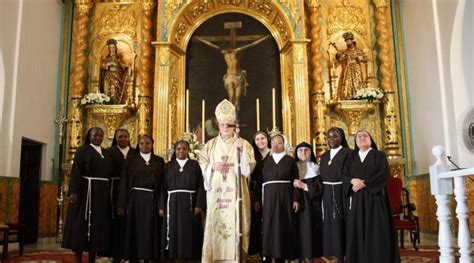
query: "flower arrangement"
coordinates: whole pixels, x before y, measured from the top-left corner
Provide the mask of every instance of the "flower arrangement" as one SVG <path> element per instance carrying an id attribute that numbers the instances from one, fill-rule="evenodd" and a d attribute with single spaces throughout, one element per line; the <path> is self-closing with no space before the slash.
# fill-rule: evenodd
<path id="1" fill-rule="evenodd" d="M 90 93 L 85 95 L 81 100 L 81 105 L 104 104 L 106 104 L 110 102 L 111 101 L 109 96 L 105 94 L 96 92 L 98 93 Z"/>
<path id="2" fill-rule="evenodd" d="M 382 96 L 384 95 L 380 89 L 369 88 L 365 88 L 357 91 L 356 96 L 355 94 L 354 99 L 361 100 L 367 99 L 370 103 L 371 102 L 375 100 L 378 100 L 384 97 Z"/>
<path id="3" fill-rule="evenodd" d="M 199 155 L 201 146 L 197 140 L 197 135 L 193 132 L 191 133 L 185 134 L 185 136 L 184 140 L 186 140 L 189 144 L 189 158 L 195 160 L 197 160 Z"/>

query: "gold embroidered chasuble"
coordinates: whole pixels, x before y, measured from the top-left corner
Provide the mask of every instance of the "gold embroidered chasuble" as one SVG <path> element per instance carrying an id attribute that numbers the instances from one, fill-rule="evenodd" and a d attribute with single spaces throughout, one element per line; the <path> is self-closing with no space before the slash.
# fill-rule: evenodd
<path id="1" fill-rule="evenodd" d="M 242 212 L 242 216 L 239 215 L 239 209 L 237 199 L 237 140 L 235 134 L 234 137 L 226 140 L 223 139 L 219 136 L 207 142 L 200 153 L 199 162 L 204 175 L 204 183 L 207 193 L 207 212 L 204 235 L 202 258 L 201 262 L 214 262 L 218 261 L 231 262 L 237 262 L 242 261 L 239 257 L 238 242 L 239 234 L 239 217 L 242 221 L 242 241 L 243 257 L 246 257 L 248 249 L 250 224 L 250 200 L 248 186 L 248 178 L 255 166 L 255 160 L 252 146 L 246 141 L 242 139 L 243 143 L 243 150 L 241 156 L 241 166 Z M 212 171 L 212 164 L 218 162 L 223 162 L 225 161 L 232 165 L 227 174 L 222 174 L 217 171 Z"/>

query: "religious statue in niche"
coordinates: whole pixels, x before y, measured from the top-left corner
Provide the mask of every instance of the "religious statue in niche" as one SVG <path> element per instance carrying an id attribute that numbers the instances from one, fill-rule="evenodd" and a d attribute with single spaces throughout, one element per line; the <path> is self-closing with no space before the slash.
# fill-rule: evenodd
<path id="1" fill-rule="evenodd" d="M 127 88 L 126 87 L 127 81 L 130 76 L 131 71 L 129 66 L 121 59 L 118 53 L 117 42 L 115 39 L 109 39 L 107 42 L 108 54 L 101 59 L 100 66 L 100 77 L 99 82 L 100 88 L 100 92 L 105 94 L 109 96 L 112 104 L 121 104 L 125 103 L 126 95 Z"/>
<path id="2" fill-rule="evenodd" d="M 363 90 L 368 88 L 369 79 L 368 76 L 368 66 L 367 68 L 368 59 L 367 55 L 362 49 L 358 48 L 352 32 L 346 32 L 342 35 L 347 47 L 345 50 L 339 50 L 334 42 L 329 43 L 337 50 L 334 63 L 336 62 L 342 66 L 340 73 L 337 87 L 336 100 L 347 100 L 356 99 L 359 90 Z"/>
<path id="3" fill-rule="evenodd" d="M 233 103 L 236 108 L 240 108 L 241 97 L 246 95 L 248 85 L 246 75 L 247 75 L 246 70 L 243 70 L 240 66 L 240 52 L 245 49 L 255 46 L 272 36 L 269 35 L 263 36 L 248 44 L 237 47 L 235 45 L 235 29 L 241 26 L 239 22 L 230 23 L 226 23 L 229 29 L 231 29 L 231 43 L 230 47 L 222 47 L 205 39 L 207 37 L 195 37 L 196 40 L 218 50 L 222 53 L 224 59 L 227 67 L 226 72 L 223 77 L 224 85 L 225 89 L 226 89 L 229 101 Z"/>

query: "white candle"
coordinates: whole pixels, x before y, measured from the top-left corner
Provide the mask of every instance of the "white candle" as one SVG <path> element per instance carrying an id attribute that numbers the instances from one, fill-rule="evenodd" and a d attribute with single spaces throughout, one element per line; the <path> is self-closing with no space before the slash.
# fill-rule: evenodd
<path id="1" fill-rule="evenodd" d="M 256 99 L 256 113 L 257 127 L 257 131 L 260 131 L 260 117 L 259 110 L 260 112 L 259 107 L 260 109 L 259 103 L 259 99 Z"/>
<path id="2" fill-rule="evenodd" d="M 94 64 L 93 71 L 93 77 L 97 77 L 99 74 L 98 73 L 98 69 L 97 71 L 98 66 L 95 62 Z"/>
<path id="3" fill-rule="evenodd" d="M 292 127 L 291 122 L 292 124 L 291 116 L 290 118 L 289 126 L 288 137 L 288 142 L 291 147 L 292 145 Z"/>
<path id="4" fill-rule="evenodd" d="M 205 142 L 205 100 L 202 100 L 202 113 L 201 128 L 201 132 L 202 134 L 201 133 L 202 138 L 201 143 L 204 144 Z"/>
<path id="5" fill-rule="evenodd" d="M 330 51 L 328 50 L 327 52 L 328 56 L 329 74 L 330 78 L 331 78 L 333 74 L 332 69 L 332 60 L 331 56 L 332 56 Z"/>
<path id="6" fill-rule="evenodd" d="M 316 150 L 316 140 L 314 137 L 312 141 L 313 152 L 317 151 Z"/>
<path id="7" fill-rule="evenodd" d="M 272 119 L 273 129 L 277 128 L 276 127 L 276 97 L 275 88 L 273 88 L 272 91 Z"/>
<path id="8" fill-rule="evenodd" d="M 189 89 L 187 89 L 186 92 L 186 132 L 190 133 L 190 119 L 189 115 L 190 111 L 190 98 Z"/>
<path id="9" fill-rule="evenodd" d="M 172 116 L 172 110 L 171 105 L 168 105 L 168 144 L 170 149 L 172 146 Z"/>

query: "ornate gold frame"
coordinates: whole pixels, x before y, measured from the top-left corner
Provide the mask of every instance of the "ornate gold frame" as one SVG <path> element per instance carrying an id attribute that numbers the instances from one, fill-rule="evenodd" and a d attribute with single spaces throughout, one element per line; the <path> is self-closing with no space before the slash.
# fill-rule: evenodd
<path id="1" fill-rule="evenodd" d="M 297 36 L 304 36 L 304 10 L 303 3 L 298 4 L 299 8 L 293 6 L 294 15 L 299 16 L 298 23 L 303 33 L 294 31 L 294 22 L 289 20 L 287 15 L 277 1 L 259 1 L 253 0 L 231 1 L 218 1 L 193 1 L 187 4 L 173 3 L 164 3 L 159 5 L 157 14 L 165 14 L 159 17 L 164 21 L 158 21 L 159 28 L 157 34 L 160 41 L 154 42 L 156 51 L 154 96 L 153 101 L 153 136 L 156 140 L 154 146 L 157 153 L 164 155 L 167 145 L 168 126 L 167 115 L 172 114 L 171 128 L 172 140 L 176 139 L 184 134 L 185 102 L 185 73 L 186 49 L 192 35 L 200 25 L 213 16 L 224 13 L 234 12 L 249 15 L 263 24 L 271 33 L 277 43 L 280 53 L 282 95 L 283 131 L 288 137 L 292 144 L 305 140 L 308 141 L 310 137 L 310 129 L 309 96 L 306 46 L 309 40 Z M 301 105 L 308 105 L 308 107 L 295 107 L 296 100 Z M 171 112 L 167 109 L 171 104 Z"/>

